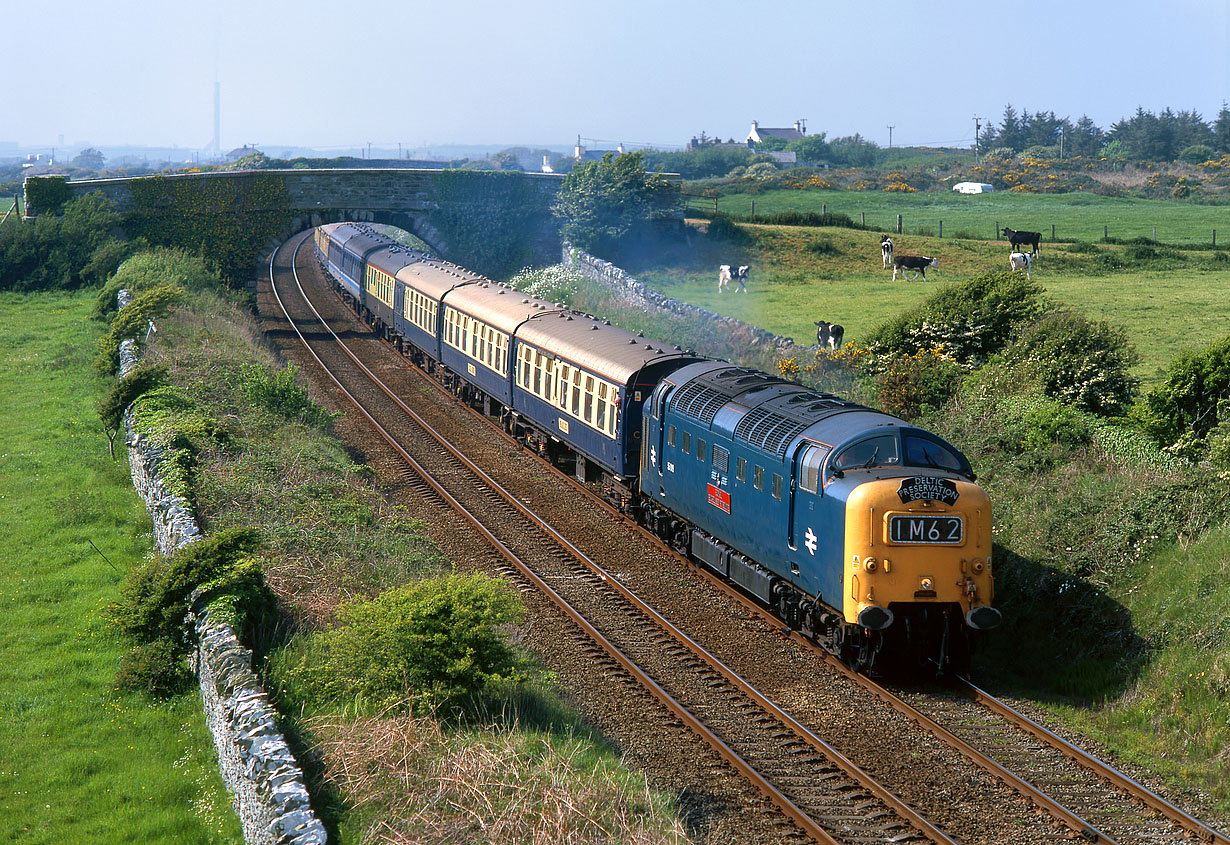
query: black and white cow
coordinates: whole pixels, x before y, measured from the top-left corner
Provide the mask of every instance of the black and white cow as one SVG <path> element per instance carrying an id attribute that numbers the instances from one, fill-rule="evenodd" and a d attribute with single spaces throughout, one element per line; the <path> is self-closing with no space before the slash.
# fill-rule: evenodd
<path id="1" fill-rule="evenodd" d="M 881 242 L 883 265 L 884 269 L 888 269 L 891 264 L 893 256 L 893 243 L 891 239 L 888 235 L 882 235 Z"/>
<path id="2" fill-rule="evenodd" d="M 1033 255 L 1039 255 L 1039 246 L 1041 238 L 1041 233 L 1037 232 L 1019 231 L 1011 229 L 1007 227 L 1003 227 L 1003 236 L 1009 240 L 1013 252 L 1022 252 L 1019 248 L 1022 244 L 1031 246 Z"/>
<path id="3" fill-rule="evenodd" d="M 821 347 L 827 346 L 830 350 L 836 350 L 841 348 L 844 335 L 844 329 L 841 325 L 829 323 L 822 321 L 818 321 L 814 323 L 817 327 L 817 345 Z"/>
<path id="4" fill-rule="evenodd" d="M 747 265 L 738 266 L 737 270 L 732 270 L 731 265 L 721 265 L 719 269 L 718 292 L 721 293 L 728 288 L 729 284 L 733 279 L 737 284 L 736 292 L 740 290 L 746 294 L 746 280 L 750 267 Z"/>
<path id="5" fill-rule="evenodd" d="M 1022 269 L 1026 272 L 1027 279 L 1031 278 L 1030 274 L 1033 254 L 1025 252 L 1014 252 L 1010 254 L 1010 263 L 1013 273 Z"/>
<path id="6" fill-rule="evenodd" d="M 899 270 L 903 277 L 912 281 L 921 277 L 926 282 L 925 272 L 927 267 L 938 267 L 938 260 L 931 257 L 903 255 L 893 258 L 893 281 L 896 280 Z M 910 270 L 917 271 L 913 279 L 907 275 Z"/>

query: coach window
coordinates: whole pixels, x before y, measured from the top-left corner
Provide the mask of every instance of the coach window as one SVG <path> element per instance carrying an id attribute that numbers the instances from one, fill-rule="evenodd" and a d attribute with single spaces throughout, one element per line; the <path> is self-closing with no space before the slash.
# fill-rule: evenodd
<path id="1" fill-rule="evenodd" d="M 585 380 L 584 405 L 584 410 L 583 419 L 588 423 L 594 425 L 594 378 L 588 375 Z"/>
<path id="2" fill-rule="evenodd" d="M 783 480 L 781 475 L 774 473 L 772 476 L 772 494 L 775 499 L 780 500 L 782 499 L 783 487 Z"/>
<path id="3" fill-rule="evenodd" d="M 606 383 L 600 381 L 598 385 L 597 398 L 597 410 L 595 420 L 595 426 L 603 432 L 607 432 L 606 417 L 607 395 L 608 388 Z"/>
<path id="4" fill-rule="evenodd" d="M 690 432 L 684 431 L 681 434 L 681 451 L 685 454 L 690 454 Z"/>
<path id="5" fill-rule="evenodd" d="M 698 438 L 697 445 L 697 459 L 703 463 L 706 459 L 706 444 L 704 440 Z"/>
<path id="6" fill-rule="evenodd" d="M 747 463 L 745 458 L 740 457 L 736 459 L 736 479 L 741 482 L 746 482 L 746 471 Z"/>
<path id="7" fill-rule="evenodd" d="M 558 389 L 559 405 L 563 410 L 567 411 L 568 388 L 571 366 L 561 363 L 559 370 L 559 384 Z"/>
<path id="8" fill-rule="evenodd" d="M 533 379 L 532 392 L 539 395 L 543 394 L 542 393 L 543 357 L 541 352 L 534 352 L 534 358 Z"/>
<path id="9" fill-rule="evenodd" d="M 571 412 L 578 417 L 580 416 L 581 402 L 581 382 L 582 374 L 580 370 L 574 368 L 572 376 L 572 381 Z"/>
<path id="10" fill-rule="evenodd" d="M 764 470 L 761 466 L 757 465 L 754 468 L 754 474 L 753 478 L 754 488 L 759 491 L 764 491 Z"/>
<path id="11" fill-rule="evenodd" d="M 667 440 L 669 445 L 673 448 L 676 444 L 676 426 L 672 424 L 668 426 L 668 435 Z"/>
<path id="12" fill-rule="evenodd" d="M 555 371 L 556 363 L 554 359 L 547 359 L 545 366 L 544 391 L 543 398 L 548 402 L 552 401 L 554 394 L 554 384 L 556 375 Z"/>

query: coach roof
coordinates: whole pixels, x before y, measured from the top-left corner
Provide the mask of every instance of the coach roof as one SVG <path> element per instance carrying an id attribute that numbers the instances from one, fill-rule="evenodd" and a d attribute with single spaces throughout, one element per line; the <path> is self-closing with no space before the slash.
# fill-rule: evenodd
<path id="1" fill-rule="evenodd" d="M 556 306 L 503 285 L 476 276 L 473 284 L 465 284 L 450 291 L 445 297 L 445 304 L 484 322 L 510 335 L 514 333 L 521 324 L 532 317 L 543 313 L 560 311 L 562 306 Z"/>
<path id="2" fill-rule="evenodd" d="M 579 366 L 620 384 L 627 384 L 637 372 L 649 365 L 674 359 L 694 360 L 696 356 L 657 340 L 652 340 L 580 313 L 568 311 L 535 316 L 517 332 L 518 340 L 535 346 L 569 363 Z"/>

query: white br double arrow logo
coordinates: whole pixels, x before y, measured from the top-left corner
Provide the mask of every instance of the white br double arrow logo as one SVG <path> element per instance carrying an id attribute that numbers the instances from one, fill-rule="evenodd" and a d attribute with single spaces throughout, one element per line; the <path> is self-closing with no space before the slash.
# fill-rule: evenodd
<path id="1" fill-rule="evenodd" d="M 817 546 L 817 537 L 809 526 L 806 531 L 805 536 L 805 544 L 810 554 L 814 556 Z"/>

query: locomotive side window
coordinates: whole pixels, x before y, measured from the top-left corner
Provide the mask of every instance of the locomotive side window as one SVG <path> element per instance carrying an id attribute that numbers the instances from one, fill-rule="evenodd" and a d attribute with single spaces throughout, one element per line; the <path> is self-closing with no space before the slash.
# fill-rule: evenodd
<path id="1" fill-rule="evenodd" d="M 828 448 L 816 446 L 808 446 L 805 451 L 800 462 L 799 475 L 799 485 L 803 490 L 813 493 L 818 493 L 822 464 L 830 452 Z"/>
<path id="2" fill-rule="evenodd" d="M 754 468 L 754 478 L 753 482 L 756 490 L 760 491 L 764 491 L 764 470 L 761 466 L 757 465 Z"/>
<path id="3" fill-rule="evenodd" d="M 773 473 L 772 478 L 772 494 L 775 499 L 780 500 L 782 499 L 783 487 L 783 481 L 782 476 L 776 473 Z"/>
<path id="4" fill-rule="evenodd" d="M 897 437 L 893 435 L 882 435 L 864 440 L 847 447 L 835 460 L 833 465 L 835 470 L 842 471 L 871 468 L 876 466 L 895 465 L 900 463 Z"/>
<path id="5" fill-rule="evenodd" d="M 668 444 L 673 448 L 676 444 L 676 428 L 674 424 L 668 426 Z"/>
<path id="6" fill-rule="evenodd" d="M 741 482 L 746 482 L 746 474 L 747 462 L 745 458 L 740 457 L 736 459 L 736 479 Z"/>
<path id="7" fill-rule="evenodd" d="M 690 454 L 690 432 L 684 431 L 681 434 L 681 451 L 685 454 Z"/>
<path id="8" fill-rule="evenodd" d="M 697 453 L 697 459 L 703 463 L 706 459 L 706 444 L 704 440 L 698 438 Z"/>

